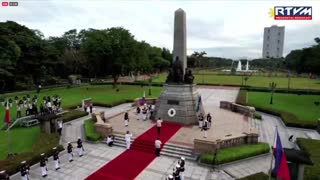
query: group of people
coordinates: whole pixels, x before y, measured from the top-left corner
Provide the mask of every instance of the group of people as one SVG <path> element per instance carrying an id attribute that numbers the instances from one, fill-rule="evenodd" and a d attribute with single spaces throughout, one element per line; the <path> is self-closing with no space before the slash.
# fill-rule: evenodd
<path id="1" fill-rule="evenodd" d="M 84 104 L 84 106 L 83 106 L 85 113 L 86 111 L 87 113 L 88 107 L 91 114 L 93 111 L 93 104 L 91 103 L 89 104 Z"/>
<path id="2" fill-rule="evenodd" d="M 184 180 L 185 163 L 185 158 L 183 157 L 181 157 L 177 164 L 176 163 L 176 167 L 173 170 L 173 171 L 172 175 L 170 175 L 165 179 L 168 180 Z"/>
<path id="3" fill-rule="evenodd" d="M 205 117 L 201 112 L 198 116 L 199 128 L 200 128 L 202 129 L 200 130 L 204 132 L 204 136 L 202 137 L 207 138 L 207 130 L 211 128 L 212 118 L 212 117 L 209 112 L 206 116 L 206 119 Z"/>
<path id="4" fill-rule="evenodd" d="M 40 155 L 41 157 L 40 161 L 41 175 L 43 177 L 47 177 L 48 175 L 48 169 L 47 167 L 48 159 L 45 153 L 41 153 Z M 24 180 L 29 180 L 29 175 L 30 167 L 25 160 L 21 162 L 20 171 L 21 179 Z M 53 150 L 53 158 L 55 170 L 57 171 L 61 168 L 60 167 L 59 150 L 56 148 L 58 147 L 54 147 Z M 80 137 L 78 137 L 77 144 L 77 152 L 79 157 L 82 157 L 83 155 L 84 149 L 82 143 L 82 141 Z M 69 142 L 68 141 L 67 150 L 69 158 L 68 156 L 69 163 L 73 161 L 73 147 L 71 143 Z M 2 171 L 0 171 L 0 180 L 9 180 L 9 176 L 7 172 L 4 170 Z"/>
<path id="5" fill-rule="evenodd" d="M 154 106 L 150 104 L 151 105 L 144 104 L 143 107 L 139 107 L 139 106 L 137 107 L 136 112 L 137 120 L 148 120 L 152 117 L 154 110 Z"/>
<path id="6" fill-rule="evenodd" d="M 40 116 L 41 115 L 49 114 L 57 112 L 61 110 L 61 105 L 62 101 L 61 97 L 60 97 L 56 95 L 52 97 L 52 103 L 51 101 L 51 97 L 49 96 L 44 96 L 43 99 L 43 104 L 40 104 L 39 110 L 38 111 L 37 102 L 37 96 L 33 97 L 32 101 L 28 98 L 25 97 L 21 100 L 16 100 L 16 104 L 17 106 L 16 110 L 17 112 L 16 117 L 19 118 L 22 116 L 21 112 L 23 108 L 25 111 L 26 116 L 33 115 L 38 115 L 40 112 Z"/>

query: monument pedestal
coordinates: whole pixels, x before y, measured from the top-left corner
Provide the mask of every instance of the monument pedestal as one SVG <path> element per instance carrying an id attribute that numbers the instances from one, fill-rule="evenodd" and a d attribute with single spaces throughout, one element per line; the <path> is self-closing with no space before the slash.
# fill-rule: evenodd
<path id="1" fill-rule="evenodd" d="M 180 123 L 185 125 L 194 124 L 198 123 L 196 110 L 198 105 L 199 95 L 195 84 L 164 84 L 163 91 L 158 99 L 156 103 L 155 110 L 155 114 L 154 116 L 157 120 L 160 116 L 160 118 L 166 121 Z M 200 111 L 203 111 L 203 108 L 200 108 Z M 199 107 L 203 107 L 202 105 Z"/>

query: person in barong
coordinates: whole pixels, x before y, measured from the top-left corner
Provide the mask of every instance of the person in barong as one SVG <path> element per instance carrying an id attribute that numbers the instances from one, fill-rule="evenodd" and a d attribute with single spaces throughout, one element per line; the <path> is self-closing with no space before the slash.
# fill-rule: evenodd
<path id="1" fill-rule="evenodd" d="M 204 118 L 201 112 L 198 116 L 199 128 L 202 128 L 203 126 L 203 122 Z"/>
<path id="2" fill-rule="evenodd" d="M 130 149 L 131 141 L 132 134 L 131 134 L 128 130 L 125 136 L 126 146 L 127 149 Z"/>
<path id="3" fill-rule="evenodd" d="M 78 137 L 77 144 L 77 149 L 79 157 L 82 157 L 83 155 L 84 147 L 83 149 L 82 141 L 80 137 Z"/>
<path id="4" fill-rule="evenodd" d="M 73 147 L 71 143 L 69 142 L 68 141 L 67 151 L 69 155 L 69 162 L 72 162 L 73 160 L 73 155 L 72 151 Z"/>
<path id="5" fill-rule="evenodd" d="M 206 119 L 205 119 L 203 123 L 202 129 L 200 130 L 204 131 L 204 136 L 202 137 L 207 138 L 208 122 Z"/>
<path id="6" fill-rule="evenodd" d="M 143 120 L 147 120 L 147 111 L 148 111 L 145 105 L 144 108 L 142 110 L 143 116 Z"/>
<path id="7" fill-rule="evenodd" d="M 210 129 L 212 121 L 212 117 L 209 112 L 207 115 L 208 127 L 208 129 Z"/>
<path id="8" fill-rule="evenodd" d="M 54 162 L 56 171 L 60 169 L 59 153 L 59 152 L 55 146 L 53 149 L 54 150 L 53 157 Z"/>
<path id="9" fill-rule="evenodd" d="M 45 155 L 45 153 L 42 153 L 41 156 L 40 164 L 41 172 L 42 177 L 46 177 L 47 175 L 48 170 L 46 164 L 47 161 L 48 163 L 48 159 Z"/>

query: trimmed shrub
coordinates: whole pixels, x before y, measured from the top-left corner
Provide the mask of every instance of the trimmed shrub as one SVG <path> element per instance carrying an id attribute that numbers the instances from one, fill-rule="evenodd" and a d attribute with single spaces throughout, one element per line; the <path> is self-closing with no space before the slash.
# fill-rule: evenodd
<path id="1" fill-rule="evenodd" d="M 260 143 L 256 144 L 244 145 L 218 150 L 216 159 L 214 164 L 217 165 L 238 160 L 243 159 L 261 154 L 268 153 L 270 148 L 269 144 L 267 143 Z M 200 157 L 200 162 L 203 163 L 207 164 L 211 164 L 213 163 L 214 155 L 212 154 L 202 154 Z"/>
<path id="2" fill-rule="evenodd" d="M 94 102 L 92 103 L 96 106 L 107 107 L 113 107 L 124 103 L 128 103 L 133 102 L 133 99 L 122 99 L 124 100 L 120 100 L 106 103 L 107 102 Z"/>
<path id="3" fill-rule="evenodd" d="M 52 155 L 54 153 L 53 152 L 52 148 L 56 146 L 59 151 L 61 151 L 65 149 L 60 145 L 59 144 L 59 140 L 60 136 L 56 134 L 50 134 L 42 133 L 39 138 L 37 142 L 33 145 L 33 147 L 32 151 L 19 154 L 13 157 L 8 158 L 5 160 L 1 160 L 0 163 L 0 169 L 4 169 L 5 170 L 11 175 L 19 171 L 20 163 L 23 161 L 27 161 L 27 162 L 30 166 L 39 162 L 41 157 L 40 156 L 41 153 L 45 153 L 48 157 Z"/>
<path id="4" fill-rule="evenodd" d="M 275 88 L 275 93 L 286 93 L 293 94 L 306 95 L 304 94 L 311 95 L 320 95 L 320 90 L 308 89 L 289 89 L 277 88 L 276 90 Z M 252 87 L 248 86 L 246 87 L 242 87 L 241 90 L 245 90 L 259 92 L 270 92 L 270 88 L 264 87 Z"/>
<path id="5" fill-rule="evenodd" d="M 254 119 L 262 120 L 262 118 L 261 114 L 255 112 L 254 115 Z"/>
<path id="6" fill-rule="evenodd" d="M 77 109 L 78 106 L 82 107 L 81 106 L 83 105 L 79 104 L 74 104 L 72 105 L 64 106 L 64 109 L 70 110 L 75 109 Z"/>
<path id="7" fill-rule="evenodd" d="M 320 177 L 319 173 L 320 171 L 320 140 L 309 139 L 301 138 L 297 138 L 297 143 L 301 149 L 302 150 L 306 152 L 310 155 L 310 157 L 314 164 L 313 166 L 305 166 L 304 173 L 304 179 L 319 179 Z"/>
<path id="8" fill-rule="evenodd" d="M 95 131 L 94 124 L 95 122 L 91 119 L 87 120 L 85 120 L 84 123 L 85 136 L 87 140 L 96 142 L 97 141 L 101 139 L 101 136 Z"/>
<path id="9" fill-rule="evenodd" d="M 65 112 L 62 116 L 64 124 L 66 122 L 68 122 L 81 117 L 89 115 L 88 114 L 88 112 L 81 111 L 77 110 L 73 110 L 71 111 L 70 111 L 66 113 Z"/>
<path id="10" fill-rule="evenodd" d="M 247 91 L 245 90 L 240 90 L 236 99 L 236 103 L 238 104 L 245 105 L 247 104 Z"/>
<path id="11" fill-rule="evenodd" d="M 252 175 L 237 179 L 238 180 L 268 180 L 269 178 L 270 177 L 266 174 L 262 172 L 258 172 L 260 173 L 252 174 Z M 273 177 L 272 179 L 274 179 Z"/>

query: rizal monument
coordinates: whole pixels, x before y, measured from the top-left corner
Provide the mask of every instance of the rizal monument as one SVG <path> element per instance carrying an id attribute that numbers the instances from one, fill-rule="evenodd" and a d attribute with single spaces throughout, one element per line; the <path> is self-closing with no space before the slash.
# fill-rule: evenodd
<path id="1" fill-rule="evenodd" d="M 194 77 L 191 71 L 187 67 L 187 57 L 186 53 L 187 45 L 186 33 L 187 35 L 186 24 L 186 13 L 181 8 L 175 11 L 174 20 L 174 33 L 173 52 L 173 56 L 172 67 L 169 71 L 166 82 L 163 86 L 163 91 L 157 101 L 155 107 L 155 117 L 156 119 L 160 118 L 171 122 L 175 122 L 187 125 L 194 124 L 198 122 L 197 118 L 197 114 L 203 111 L 201 99 L 197 90 L 196 84 L 193 83 Z"/>

